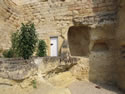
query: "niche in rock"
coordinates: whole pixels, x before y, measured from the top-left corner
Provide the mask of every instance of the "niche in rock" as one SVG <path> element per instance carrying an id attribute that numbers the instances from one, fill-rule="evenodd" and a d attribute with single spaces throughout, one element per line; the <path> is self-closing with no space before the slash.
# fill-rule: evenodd
<path id="1" fill-rule="evenodd" d="M 125 59 L 125 45 L 122 45 L 121 48 L 121 53 L 122 57 L 124 57 Z"/>
<path id="2" fill-rule="evenodd" d="M 90 41 L 89 32 L 89 28 L 87 27 L 81 26 L 77 27 L 73 26 L 74 27 L 70 27 L 68 33 L 68 38 L 69 48 L 72 56 L 88 56 L 89 52 L 89 45 Z"/>
<path id="3" fill-rule="evenodd" d="M 109 49 L 108 45 L 104 42 L 96 42 L 93 47 L 92 51 L 108 51 Z"/>

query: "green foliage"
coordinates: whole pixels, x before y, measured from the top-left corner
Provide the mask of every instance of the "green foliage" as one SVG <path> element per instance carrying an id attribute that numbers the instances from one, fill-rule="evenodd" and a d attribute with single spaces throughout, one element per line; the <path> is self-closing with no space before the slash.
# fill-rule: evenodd
<path id="1" fill-rule="evenodd" d="M 18 34 L 19 36 L 18 32 L 16 32 L 12 34 L 11 37 L 11 41 L 12 45 L 10 49 L 9 50 L 5 50 L 3 53 L 3 56 L 7 58 L 17 57 L 18 56 L 17 52 L 18 38 Z"/>
<path id="2" fill-rule="evenodd" d="M 11 37 L 12 48 L 15 49 L 16 49 L 18 44 L 18 40 L 19 32 L 18 31 L 14 33 L 13 33 Z"/>
<path id="3" fill-rule="evenodd" d="M 28 23 L 26 24 L 22 24 L 22 26 L 18 36 L 18 41 L 17 39 L 18 43 L 17 47 L 17 51 L 19 55 L 19 56 L 23 57 L 25 59 L 29 59 L 29 58 L 33 53 L 34 52 L 37 41 L 37 37 L 35 28 L 33 23 Z M 16 46 L 15 44 L 14 48 Z"/>
<path id="4" fill-rule="evenodd" d="M 37 88 L 37 84 L 36 80 L 32 80 L 31 85 L 32 83 L 33 88 Z"/>
<path id="5" fill-rule="evenodd" d="M 18 31 L 16 32 L 11 35 L 11 42 L 12 44 L 11 49 L 12 49 L 14 53 L 14 57 L 18 57 L 18 50 L 17 49 L 18 45 L 19 33 Z"/>
<path id="6" fill-rule="evenodd" d="M 36 44 L 38 39 L 37 38 L 35 27 L 33 23 L 29 23 L 25 24 L 22 23 L 22 26 L 18 32 L 12 34 L 11 39 L 11 41 L 12 45 L 10 49 L 3 52 L 3 56 L 8 58 L 15 57 L 23 57 L 25 59 L 29 59 L 32 55 L 35 50 Z"/>
<path id="7" fill-rule="evenodd" d="M 4 50 L 0 48 L 0 53 L 4 52 L 2 51 Z"/>
<path id="8" fill-rule="evenodd" d="M 47 48 L 45 41 L 43 40 L 39 40 L 38 48 L 37 52 L 37 56 L 43 57 L 46 56 L 46 46 Z"/>
<path id="9" fill-rule="evenodd" d="M 8 49 L 10 50 L 6 50 L 3 52 L 3 56 L 7 58 L 10 58 L 14 57 L 14 53 L 12 49 Z"/>

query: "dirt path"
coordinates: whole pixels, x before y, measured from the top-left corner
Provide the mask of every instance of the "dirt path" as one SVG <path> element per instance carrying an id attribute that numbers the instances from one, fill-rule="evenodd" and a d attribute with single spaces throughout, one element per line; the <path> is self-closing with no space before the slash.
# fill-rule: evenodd
<path id="1" fill-rule="evenodd" d="M 50 84 L 46 83 L 40 83 L 40 85 L 35 89 L 31 87 L 25 88 L 23 88 L 23 89 L 18 86 L 12 86 L 4 85 L 0 85 L 0 94 L 125 94 L 125 93 L 120 92 L 117 88 L 107 85 L 103 85 L 99 86 L 96 84 L 90 82 L 76 81 L 75 81 L 66 88 L 61 88 L 55 87 Z"/>
<path id="2" fill-rule="evenodd" d="M 24 88 L 19 87 L 21 86 L 16 85 L 12 86 L 1 84 L 0 87 L 0 94 L 71 94 L 68 88 L 61 88 L 55 87 L 50 84 L 46 83 L 42 82 L 44 83 L 41 82 L 37 87 L 38 88 L 34 88 L 31 86 Z"/>
<path id="3" fill-rule="evenodd" d="M 108 85 L 98 85 L 90 82 L 86 82 L 79 81 L 72 83 L 69 87 L 69 88 L 71 92 L 71 94 L 125 94 L 125 93 L 123 93 L 116 88 Z"/>

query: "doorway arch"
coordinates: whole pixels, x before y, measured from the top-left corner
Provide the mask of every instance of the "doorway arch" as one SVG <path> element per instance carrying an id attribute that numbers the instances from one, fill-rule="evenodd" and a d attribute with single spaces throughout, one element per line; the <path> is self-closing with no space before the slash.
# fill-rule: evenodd
<path id="1" fill-rule="evenodd" d="M 68 35 L 68 40 L 70 52 L 72 56 L 88 56 L 89 52 L 89 45 L 90 41 L 89 37 L 90 39 L 89 34 L 89 28 L 88 27 L 80 26 L 73 26 L 69 28 Z"/>

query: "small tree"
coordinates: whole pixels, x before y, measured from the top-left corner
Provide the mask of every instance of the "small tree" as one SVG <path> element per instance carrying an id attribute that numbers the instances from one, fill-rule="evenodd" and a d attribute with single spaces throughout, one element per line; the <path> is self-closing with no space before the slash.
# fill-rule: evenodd
<path id="1" fill-rule="evenodd" d="M 29 58 L 33 53 L 34 52 L 37 41 L 37 37 L 35 27 L 33 23 L 29 23 L 25 24 L 22 24 L 21 30 L 20 30 L 18 38 L 17 53 L 18 51 L 19 56 L 23 57 L 25 59 L 29 59 Z"/>
<path id="2" fill-rule="evenodd" d="M 45 41 L 43 40 L 39 40 L 38 48 L 37 52 L 37 56 L 42 57 L 46 56 L 46 46 L 47 48 Z"/>

